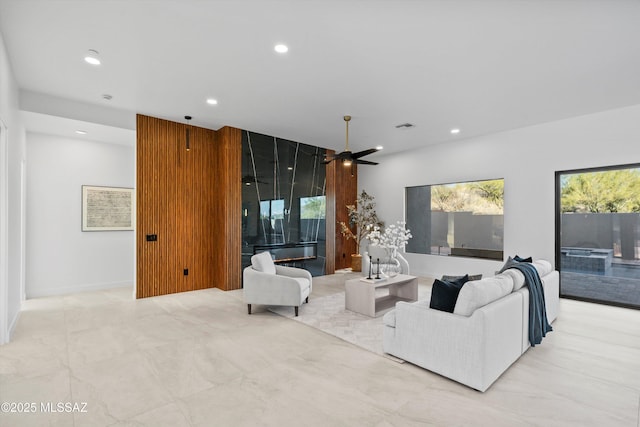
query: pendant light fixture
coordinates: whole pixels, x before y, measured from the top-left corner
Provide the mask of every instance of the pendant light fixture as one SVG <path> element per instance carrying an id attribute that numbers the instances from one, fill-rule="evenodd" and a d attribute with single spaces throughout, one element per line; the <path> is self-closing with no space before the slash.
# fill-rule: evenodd
<path id="1" fill-rule="evenodd" d="M 186 151 L 190 151 L 190 129 L 189 122 L 192 118 L 191 116 L 187 115 L 183 117 L 187 120 L 186 137 Z"/>

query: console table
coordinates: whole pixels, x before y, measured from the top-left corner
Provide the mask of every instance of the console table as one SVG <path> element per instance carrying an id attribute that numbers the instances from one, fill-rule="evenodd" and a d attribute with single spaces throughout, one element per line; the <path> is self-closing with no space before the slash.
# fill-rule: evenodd
<path id="1" fill-rule="evenodd" d="M 345 309 L 372 317 L 378 317 L 387 310 L 395 307 L 396 302 L 401 301 L 416 301 L 418 298 L 418 284 L 417 277 L 408 275 L 399 274 L 397 276 L 373 283 L 363 281 L 359 278 L 348 280 L 345 283 Z M 386 290 L 389 292 L 381 295 Z M 378 296 L 375 295 L 378 290 Z"/>

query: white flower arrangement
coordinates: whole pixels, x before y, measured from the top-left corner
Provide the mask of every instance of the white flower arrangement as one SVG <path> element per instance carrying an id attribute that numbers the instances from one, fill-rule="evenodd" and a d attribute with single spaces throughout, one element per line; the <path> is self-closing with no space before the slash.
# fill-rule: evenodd
<path id="1" fill-rule="evenodd" d="M 385 228 L 382 232 L 379 226 L 375 225 L 368 225 L 367 228 L 368 233 L 366 237 L 370 241 L 371 245 L 379 246 L 388 248 L 393 252 L 404 247 L 412 236 L 409 229 L 406 228 L 406 222 L 402 221 L 397 221 L 396 224 L 392 224 Z"/>

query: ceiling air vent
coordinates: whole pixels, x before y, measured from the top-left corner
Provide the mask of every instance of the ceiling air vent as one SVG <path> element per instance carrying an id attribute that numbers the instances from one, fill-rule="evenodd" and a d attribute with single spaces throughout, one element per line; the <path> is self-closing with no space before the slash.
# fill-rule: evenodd
<path id="1" fill-rule="evenodd" d="M 405 123 L 397 125 L 394 127 L 399 129 L 402 128 L 411 128 L 415 127 L 415 125 L 410 123 Z"/>

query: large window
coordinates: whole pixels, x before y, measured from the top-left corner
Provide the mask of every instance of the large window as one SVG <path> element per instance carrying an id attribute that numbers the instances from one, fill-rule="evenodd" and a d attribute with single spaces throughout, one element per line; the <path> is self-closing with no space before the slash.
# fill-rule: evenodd
<path id="1" fill-rule="evenodd" d="M 279 199 L 277 200 L 270 200 L 260 201 L 260 216 L 262 229 L 265 236 L 265 241 L 271 243 L 284 243 L 285 241 L 283 222 L 284 218 L 284 199 Z"/>
<path id="2" fill-rule="evenodd" d="M 558 172 L 556 176 L 557 217 L 556 228 L 557 237 L 556 262 L 561 275 L 561 296 L 624 306 L 640 307 L 640 164 L 605 168 Z"/>
<path id="3" fill-rule="evenodd" d="M 504 179 L 435 185 L 426 185 L 406 188 L 406 222 L 413 235 L 406 247 L 406 252 L 451 256 L 463 256 L 503 260 L 503 230 L 504 226 L 503 207 Z"/>
<path id="4" fill-rule="evenodd" d="M 313 196 L 309 197 L 300 197 L 300 241 L 317 242 L 319 237 L 324 241 L 324 233 L 326 213 L 326 196 Z"/>

